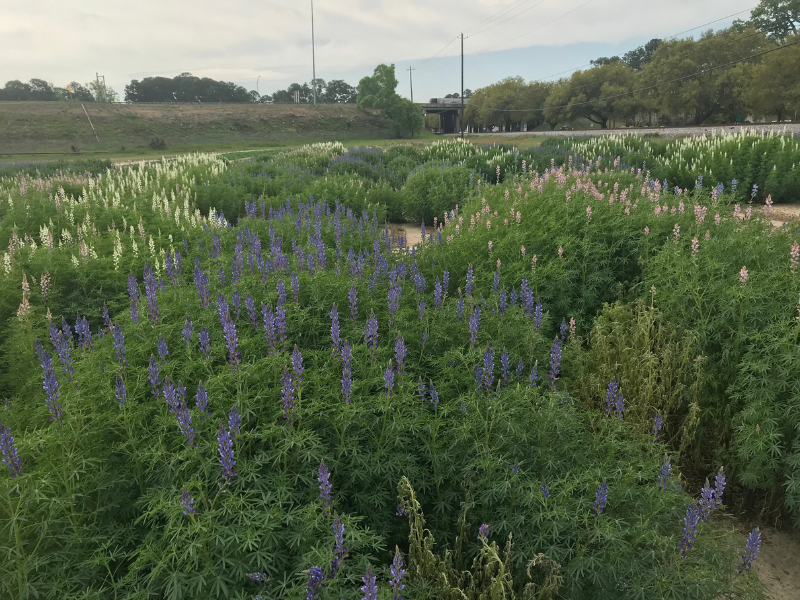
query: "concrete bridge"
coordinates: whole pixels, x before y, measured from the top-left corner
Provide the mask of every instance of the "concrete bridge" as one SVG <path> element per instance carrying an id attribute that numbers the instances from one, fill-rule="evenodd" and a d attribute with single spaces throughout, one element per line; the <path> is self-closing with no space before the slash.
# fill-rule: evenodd
<path id="1" fill-rule="evenodd" d="M 440 122 L 439 131 L 442 133 L 455 133 L 460 132 L 461 128 L 462 109 L 470 99 L 452 98 L 432 98 L 429 102 L 418 104 L 422 110 L 424 115 L 433 114 L 439 115 Z"/>

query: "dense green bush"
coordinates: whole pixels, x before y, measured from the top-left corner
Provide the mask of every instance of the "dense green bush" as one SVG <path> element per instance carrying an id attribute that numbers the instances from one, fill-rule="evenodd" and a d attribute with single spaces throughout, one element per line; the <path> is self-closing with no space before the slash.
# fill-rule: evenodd
<path id="1" fill-rule="evenodd" d="M 403 213 L 408 220 L 433 224 L 434 219 L 453 209 L 467 198 L 475 186 L 477 179 L 475 173 L 466 167 L 439 162 L 430 161 L 421 165 L 409 175 L 403 188 Z"/>

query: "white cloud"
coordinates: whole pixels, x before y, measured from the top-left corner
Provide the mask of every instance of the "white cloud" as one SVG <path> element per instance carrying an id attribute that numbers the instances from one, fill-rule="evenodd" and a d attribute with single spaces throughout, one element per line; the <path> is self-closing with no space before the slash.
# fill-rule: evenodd
<path id="1" fill-rule="evenodd" d="M 0 84 L 7 80 L 40 77 L 61 85 L 72 80 L 87 81 L 97 72 L 105 75 L 108 83 L 120 90 L 133 78 L 155 75 L 172 76 L 181 72 L 235 81 L 253 89 L 259 74 L 261 92 L 311 78 L 310 1 L 304 0 L 143 0 L 136 2 L 111 0 L 4 0 L 3 17 L 0 21 Z M 663 37 L 752 6 L 752 0 L 595 0 L 555 23 L 547 23 L 588 1 L 581 0 L 315 0 L 315 22 L 318 76 L 328 79 L 354 73 L 368 74 L 378 62 L 420 64 L 463 30 L 471 34 L 465 45 L 468 54 L 542 46 L 551 48 L 554 57 L 561 47 L 584 43 L 617 45 L 622 41 Z M 453 43 L 443 55 L 457 54 L 459 43 Z M 497 12 L 511 8 L 488 24 Z"/>

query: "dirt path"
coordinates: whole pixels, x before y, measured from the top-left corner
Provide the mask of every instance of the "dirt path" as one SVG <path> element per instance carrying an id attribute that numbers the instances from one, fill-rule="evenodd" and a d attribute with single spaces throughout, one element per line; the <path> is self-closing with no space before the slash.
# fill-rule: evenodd
<path id="1" fill-rule="evenodd" d="M 773 206 L 770 218 L 771 221 L 774 226 L 779 227 L 784 225 L 789 222 L 800 220 L 800 203 L 792 203 L 790 204 L 780 204 Z M 800 562 L 800 557 L 797 558 Z M 800 598 L 800 593 L 797 597 Z"/>
<path id="2" fill-rule="evenodd" d="M 800 600 L 800 531 L 778 530 L 767 526 L 761 527 L 762 537 L 762 544 L 753 569 L 765 587 L 767 600 Z"/>

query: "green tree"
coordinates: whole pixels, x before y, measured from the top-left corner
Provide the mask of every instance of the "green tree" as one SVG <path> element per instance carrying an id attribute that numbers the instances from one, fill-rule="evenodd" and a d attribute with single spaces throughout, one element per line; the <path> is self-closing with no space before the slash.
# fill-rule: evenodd
<path id="1" fill-rule="evenodd" d="M 740 34 L 732 28 L 714 33 L 709 31 L 698 40 L 688 39 L 663 42 L 655 52 L 651 60 L 641 71 L 641 82 L 643 86 L 659 86 L 645 93 L 660 110 L 677 116 L 684 115 L 695 125 L 700 125 L 710 120 L 729 121 L 746 111 L 744 93 L 748 86 L 752 66 L 746 63 L 710 70 L 772 46 L 764 35 L 755 35 L 751 28 Z"/>
<path id="2" fill-rule="evenodd" d="M 782 51 L 765 55 L 762 62 L 753 67 L 749 85 L 744 95 L 748 107 L 755 115 L 762 116 L 776 117 L 779 122 L 791 113 L 789 112 L 800 104 L 800 45 L 789 47 Z M 787 43 L 800 41 L 800 35 L 796 34 L 787 39 Z"/>
<path id="3" fill-rule="evenodd" d="M 756 28 L 766 33 L 771 37 L 781 40 L 785 39 L 790 35 L 797 33 L 797 27 L 800 23 L 800 0 L 761 0 L 758 6 L 752 11 L 750 23 Z"/>
<path id="4" fill-rule="evenodd" d="M 662 43 L 661 39 L 654 38 L 644 45 L 637 48 L 624 54 L 622 62 L 635 71 L 640 71 L 652 58 L 653 54 Z"/>
<path id="5" fill-rule="evenodd" d="M 393 130 L 397 136 L 412 135 L 423 128 L 423 118 L 420 109 L 408 99 L 401 98 L 395 91 L 398 84 L 395 74 L 395 64 L 389 66 L 382 64 L 376 67 L 372 76 L 366 76 L 360 80 L 357 93 L 357 103 L 360 108 L 368 108 L 380 110 L 387 117 L 392 120 Z"/>
<path id="6" fill-rule="evenodd" d="M 608 128 L 608 121 L 613 117 L 627 117 L 637 110 L 635 99 L 624 95 L 634 88 L 635 73 L 620 61 L 614 61 L 607 64 L 583 71 L 574 72 L 570 79 L 556 86 L 545 102 L 545 118 L 553 128 L 558 121 L 583 118 L 604 128 Z"/>
<path id="7" fill-rule="evenodd" d="M 324 98 L 325 102 L 334 103 L 356 103 L 356 89 L 343 80 L 332 80 L 328 82 L 325 91 Z"/>

